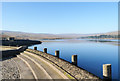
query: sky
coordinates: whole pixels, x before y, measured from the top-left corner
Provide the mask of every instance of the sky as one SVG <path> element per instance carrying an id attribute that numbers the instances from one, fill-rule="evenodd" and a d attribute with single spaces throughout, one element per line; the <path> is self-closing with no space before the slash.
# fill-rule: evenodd
<path id="1" fill-rule="evenodd" d="M 49 33 L 54 34 L 73 33 L 85 34 L 94 33 L 102 33 L 106 32 L 117 31 L 118 29 L 118 3 L 116 2 L 3 2 L 2 5 L 2 30 L 15 31 L 27 32 L 32 33 Z"/>

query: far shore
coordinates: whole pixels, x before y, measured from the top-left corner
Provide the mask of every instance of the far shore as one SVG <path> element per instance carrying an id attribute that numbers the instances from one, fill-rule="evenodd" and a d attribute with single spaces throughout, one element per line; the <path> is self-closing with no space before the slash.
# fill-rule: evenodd
<path id="1" fill-rule="evenodd" d="M 61 42 L 74 43 L 78 43 L 89 42 L 93 42 L 102 43 L 114 45 L 120 46 L 120 43 L 118 43 L 118 39 L 58 39 L 54 40 L 39 40 L 43 42 L 43 43 L 46 42 Z M 113 41 L 112 42 L 112 40 L 113 40 Z M 114 40 L 115 40 L 115 41 L 114 42 Z"/>
<path id="2" fill-rule="evenodd" d="M 104 40 L 109 42 L 109 40 L 120 40 L 118 39 L 107 38 L 101 39 L 103 38 L 99 39 L 90 38 L 88 39 L 80 39 L 73 38 L 69 39 L 39 39 L 40 41 L 45 42 L 54 42 L 58 41 L 56 42 L 67 40 Z"/>

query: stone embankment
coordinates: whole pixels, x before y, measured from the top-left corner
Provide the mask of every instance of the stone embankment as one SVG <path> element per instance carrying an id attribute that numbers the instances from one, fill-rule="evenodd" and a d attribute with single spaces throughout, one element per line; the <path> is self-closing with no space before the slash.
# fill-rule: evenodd
<path id="1" fill-rule="evenodd" d="M 72 77 L 78 80 L 82 80 L 80 79 L 87 80 L 85 79 L 89 80 L 87 79 L 92 80 L 100 81 L 102 80 L 98 77 L 83 69 L 72 64 L 71 63 L 59 58 L 47 53 L 36 50 L 31 49 L 27 49 L 26 51 L 34 54 L 44 58 L 45 59 L 47 59 L 53 66 L 57 67 L 66 74 L 66 73 Z"/>
<path id="2" fill-rule="evenodd" d="M 0 44 L 1 44 L 5 46 L 28 46 L 37 44 L 41 44 L 42 42 L 41 41 L 33 40 L 22 40 L 18 39 L 20 40 L 0 40 L 0 42 L 3 42 L 1 43 Z"/>

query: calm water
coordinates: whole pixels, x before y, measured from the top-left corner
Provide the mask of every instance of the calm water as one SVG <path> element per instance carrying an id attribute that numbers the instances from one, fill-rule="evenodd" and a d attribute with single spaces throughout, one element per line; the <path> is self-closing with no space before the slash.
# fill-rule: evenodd
<path id="1" fill-rule="evenodd" d="M 79 66 L 98 76 L 102 78 L 102 65 L 105 64 L 112 64 L 112 78 L 117 79 L 118 77 L 118 46 L 114 44 L 116 43 L 106 42 L 97 42 L 81 40 L 57 40 L 55 41 L 56 40 L 49 42 L 43 42 L 43 43 L 39 45 L 34 45 L 38 47 L 38 50 L 43 51 L 43 48 L 46 47 L 48 48 L 48 53 L 52 54 L 53 56 L 55 52 L 55 50 L 60 50 L 60 58 L 62 58 L 70 62 L 71 62 L 71 57 L 73 54 L 77 54 L 78 56 L 78 66 Z M 33 49 L 34 46 L 30 46 L 32 47 L 28 47 Z"/>

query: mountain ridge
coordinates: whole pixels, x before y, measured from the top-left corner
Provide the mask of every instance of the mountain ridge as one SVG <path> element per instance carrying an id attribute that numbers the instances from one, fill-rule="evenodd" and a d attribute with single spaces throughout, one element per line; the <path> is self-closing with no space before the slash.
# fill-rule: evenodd
<path id="1" fill-rule="evenodd" d="M 105 33 L 101 33 L 87 34 L 76 34 L 78 33 L 72 34 L 73 33 L 69 34 L 71 33 L 67 34 L 56 34 L 42 33 L 31 33 L 16 31 L 12 31 L 0 30 L 1 34 L 0 36 L 5 37 L 14 37 L 22 39 L 68 39 L 82 37 L 89 36 L 102 35 L 118 35 L 118 31 L 109 32 Z"/>

